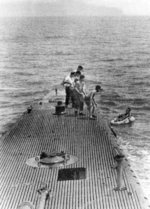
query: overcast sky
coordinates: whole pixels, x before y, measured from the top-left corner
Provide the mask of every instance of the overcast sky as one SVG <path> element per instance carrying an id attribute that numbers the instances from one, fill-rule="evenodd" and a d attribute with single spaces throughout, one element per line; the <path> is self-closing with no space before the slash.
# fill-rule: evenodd
<path id="1" fill-rule="evenodd" d="M 36 11 L 39 7 L 39 5 L 42 12 L 43 17 L 44 13 L 45 7 L 49 6 L 50 8 L 52 1 L 53 3 L 53 8 L 54 8 L 56 3 L 57 10 L 58 8 L 59 10 L 59 5 L 61 8 L 63 1 L 66 6 L 66 2 L 69 2 L 70 5 L 72 1 L 77 3 L 75 4 L 77 5 L 82 3 L 82 2 L 88 5 L 88 8 L 93 6 L 100 7 L 98 6 L 107 7 L 113 7 L 119 9 L 126 15 L 150 15 L 150 0 L 79 0 L 30 0 L 0 0 L 0 16 L 21 16 L 22 14 L 25 16 L 31 15 L 31 12 L 34 16 L 38 15 L 39 10 L 37 13 Z"/>

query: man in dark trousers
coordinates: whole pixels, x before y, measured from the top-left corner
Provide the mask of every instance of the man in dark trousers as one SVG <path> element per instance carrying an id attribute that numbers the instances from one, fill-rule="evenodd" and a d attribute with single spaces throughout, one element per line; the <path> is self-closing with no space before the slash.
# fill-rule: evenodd
<path id="1" fill-rule="evenodd" d="M 73 87 L 74 83 L 75 72 L 71 72 L 70 75 L 66 76 L 63 81 L 62 84 L 65 88 L 66 96 L 65 103 L 66 109 L 68 107 L 71 97 L 71 88 Z"/>

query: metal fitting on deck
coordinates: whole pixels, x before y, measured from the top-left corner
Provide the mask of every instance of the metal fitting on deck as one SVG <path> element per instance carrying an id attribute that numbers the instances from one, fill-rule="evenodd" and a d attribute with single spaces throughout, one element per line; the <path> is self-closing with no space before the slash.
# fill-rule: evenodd
<path id="1" fill-rule="evenodd" d="M 65 113 L 65 107 L 62 101 L 58 101 L 56 106 L 55 107 L 55 115 L 61 115 Z"/>
<path id="2" fill-rule="evenodd" d="M 27 113 L 30 113 L 31 112 L 33 108 L 32 109 L 32 105 L 30 105 L 27 109 Z"/>

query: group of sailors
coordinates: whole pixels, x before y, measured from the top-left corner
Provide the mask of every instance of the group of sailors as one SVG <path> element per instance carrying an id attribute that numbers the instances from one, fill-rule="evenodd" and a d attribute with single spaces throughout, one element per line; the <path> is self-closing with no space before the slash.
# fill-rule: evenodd
<path id="1" fill-rule="evenodd" d="M 62 84 L 65 88 L 66 96 L 65 100 L 65 104 L 66 108 L 67 108 L 71 101 L 72 105 L 72 109 L 73 107 L 75 111 L 75 116 L 80 115 L 84 115 L 83 111 L 84 107 L 84 104 L 86 104 L 89 114 L 89 119 L 95 120 L 96 119 L 96 115 L 94 114 L 95 110 L 95 107 L 97 106 L 97 102 L 96 104 L 94 97 L 102 91 L 102 89 L 100 85 L 96 85 L 94 90 L 92 92 L 88 93 L 86 92 L 85 81 L 85 77 L 83 74 L 83 68 L 80 64 L 75 72 L 70 72 L 70 74 L 65 77 L 62 83 Z"/>
<path id="2" fill-rule="evenodd" d="M 84 104 L 86 104 L 88 112 L 89 112 L 89 119 L 96 120 L 95 109 L 97 105 L 97 104 L 95 100 L 95 96 L 100 94 L 103 90 L 100 85 L 96 85 L 94 90 L 88 93 L 85 85 L 85 77 L 83 73 L 83 67 L 80 65 L 79 64 L 76 71 L 73 71 L 63 79 L 62 85 L 65 87 L 66 96 L 65 101 L 65 106 L 67 109 L 71 102 L 72 105 L 72 109 L 73 107 L 75 111 L 75 116 L 80 115 L 85 115 L 83 112 L 84 108 Z M 127 118 L 130 119 L 131 117 L 131 109 L 132 108 L 128 107 L 125 113 L 121 114 L 116 118 L 114 123 L 118 122 L 123 121 Z"/>

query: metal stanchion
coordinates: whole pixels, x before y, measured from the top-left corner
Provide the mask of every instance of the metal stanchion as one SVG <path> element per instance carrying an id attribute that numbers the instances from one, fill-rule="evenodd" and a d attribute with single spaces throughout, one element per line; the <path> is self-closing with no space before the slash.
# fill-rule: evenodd
<path id="1" fill-rule="evenodd" d="M 59 89 L 55 88 L 55 93 L 57 97 L 58 91 L 58 90 Z"/>
<path id="2" fill-rule="evenodd" d="M 116 167 L 117 173 L 117 178 L 116 183 L 117 181 L 117 187 L 113 190 L 118 191 L 122 191 L 127 189 L 127 188 L 123 186 L 123 161 L 125 156 L 123 155 L 116 155 L 114 158 L 117 163 Z"/>

